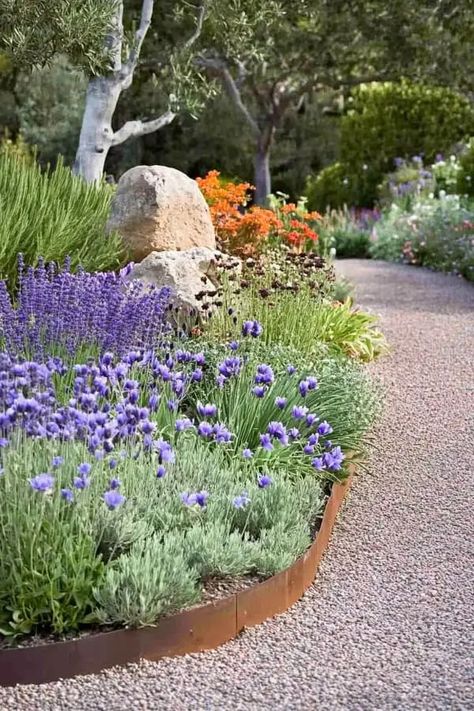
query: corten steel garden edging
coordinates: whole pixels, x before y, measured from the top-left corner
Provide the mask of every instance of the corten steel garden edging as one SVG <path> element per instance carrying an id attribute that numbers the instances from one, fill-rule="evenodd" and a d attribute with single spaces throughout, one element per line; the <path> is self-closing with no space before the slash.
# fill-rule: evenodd
<path id="1" fill-rule="evenodd" d="M 157 627 L 117 630 L 88 635 L 75 640 L 0 650 L 0 686 L 12 686 L 18 684 L 39 684 L 80 675 L 95 673 L 113 666 L 137 662 L 141 659 L 153 661 L 165 657 L 193 653 L 215 648 L 235 637 L 246 627 L 254 626 L 286 610 L 298 600 L 314 580 L 323 554 L 327 546 L 337 515 L 351 482 L 353 469 L 350 465 L 350 476 L 343 484 L 333 484 L 316 538 L 304 555 L 288 568 L 264 581 L 219 601 L 183 611 L 160 620 Z"/>

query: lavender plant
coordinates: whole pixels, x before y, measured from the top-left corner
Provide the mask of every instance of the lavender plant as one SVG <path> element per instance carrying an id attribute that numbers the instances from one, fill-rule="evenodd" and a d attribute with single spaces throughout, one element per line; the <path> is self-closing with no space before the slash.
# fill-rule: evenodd
<path id="1" fill-rule="evenodd" d="M 74 355 L 87 347 L 96 347 L 100 353 L 110 349 L 119 355 L 133 348 L 151 348 L 157 345 L 167 330 L 166 318 L 170 293 L 168 288 L 159 288 L 146 285 L 136 280 L 128 282 L 127 277 L 131 267 L 125 268 L 118 274 L 111 272 L 89 274 L 84 270 L 72 275 L 68 262 L 62 270 L 58 270 L 52 262 L 47 268 L 42 261 L 36 269 L 31 267 L 25 270 L 21 255 L 19 261 L 19 291 L 15 301 L 9 296 L 6 281 L 0 280 L 0 337 L 4 350 L 11 354 L 37 358 L 58 354 Z"/>

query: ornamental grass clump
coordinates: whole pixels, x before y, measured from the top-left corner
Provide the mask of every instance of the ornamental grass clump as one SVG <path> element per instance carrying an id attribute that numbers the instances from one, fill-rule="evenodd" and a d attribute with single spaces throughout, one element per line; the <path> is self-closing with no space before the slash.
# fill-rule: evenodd
<path id="1" fill-rule="evenodd" d="M 28 264 L 36 266 L 41 257 L 44 261 L 62 263 L 69 254 L 73 271 L 80 266 L 89 271 L 116 269 L 124 265 L 127 257 L 119 233 L 106 234 L 106 226 L 113 194 L 111 186 L 104 184 L 87 184 L 59 161 L 55 167 L 43 171 L 36 162 L 16 156 L 11 150 L 0 151 L 0 277 L 7 279 L 9 288 L 14 288 L 17 277 L 17 254 L 23 253 Z"/>
<path id="2" fill-rule="evenodd" d="M 69 262 L 59 271 L 52 262 L 46 267 L 41 260 L 38 267 L 25 269 L 21 255 L 19 261 L 19 289 L 15 300 L 9 295 L 6 282 L 0 280 L 0 340 L 5 351 L 13 355 L 23 355 L 33 358 L 40 358 L 46 355 L 73 355 L 88 347 L 96 347 L 99 352 L 111 350 L 119 355 L 134 348 L 153 348 L 168 330 L 167 320 L 170 292 L 168 288 L 161 288 L 145 285 L 138 281 L 127 281 L 128 267 L 117 274 L 110 272 L 90 274 L 80 269 L 75 275 L 69 270 Z"/>

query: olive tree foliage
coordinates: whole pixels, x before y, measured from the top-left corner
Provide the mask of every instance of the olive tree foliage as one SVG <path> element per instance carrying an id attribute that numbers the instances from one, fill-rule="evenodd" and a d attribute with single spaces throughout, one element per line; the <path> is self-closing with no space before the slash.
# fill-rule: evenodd
<path id="1" fill-rule="evenodd" d="M 89 76 L 84 110 L 74 170 L 89 183 L 102 178 L 106 158 L 110 149 L 132 138 L 149 134 L 169 124 L 181 109 L 197 110 L 205 95 L 213 94 L 213 82 L 193 60 L 205 26 L 207 39 L 228 49 L 229 54 L 233 54 L 238 40 L 250 56 L 255 55 L 252 47 L 254 27 L 268 16 L 268 11 L 247 3 L 248 7 L 242 10 L 240 0 L 71 0 L 62 0 L 52 3 L 47 0 L 0 0 L 1 19 L 0 28 L 1 49 L 8 51 L 18 65 L 25 67 L 48 63 L 59 53 L 67 56 L 74 64 L 83 68 Z M 119 98 L 132 84 L 142 62 L 143 53 L 147 55 L 146 71 L 151 72 L 157 89 L 167 93 L 164 109 L 156 116 L 133 119 L 114 129 L 113 121 Z M 152 51 L 143 52 L 144 46 L 149 39 Z"/>
<path id="2" fill-rule="evenodd" d="M 245 46 L 227 46 L 215 41 L 213 36 L 203 38 L 196 62 L 212 76 L 218 79 L 238 112 L 243 116 L 254 137 L 256 201 L 263 204 L 271 190 L 270 161 L 271 150 L 284 119 L 290 112 L 297 113 L 309 95 L 335 92 L 342 98 L 354 86 L 371 81 L 385 81 L 408 77 L 468 86 L 472 79 L 472 57 L 467 50 L 469 37 L 473 28 L 473 7 L 471 1 L 453 3 L 448 0 L 392 0 L 281 0 L 273 4 L 273 11 L 268 19 L 254 28 L 252 53 L 248 54 Z"/>

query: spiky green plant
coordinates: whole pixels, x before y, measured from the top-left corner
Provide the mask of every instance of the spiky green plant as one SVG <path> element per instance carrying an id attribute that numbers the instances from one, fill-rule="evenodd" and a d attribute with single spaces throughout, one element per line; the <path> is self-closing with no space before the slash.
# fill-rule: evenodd
<path id="1" fill-rule="evenodd" d="M 40 256 L 46 261 L 62 263 L 69 255 L 73 269 L 81 265 L 88 271 L 115 269 L 123 263 L 126 256 L 119 235 L 115 233 L 107 236 L 104 231 L 114 190 L 106 184 L 88 185 L 81 179 L 72 175 L 71 171 L 59 160 L 55 168 L 44 171 L 35 163 L 5 150 L 0 153 L 0 276 L 9 280 L 9 284 L 13 287 L 16 279 L 18 253 L 23 253 L 27 265 L 36 265 Z"/>

